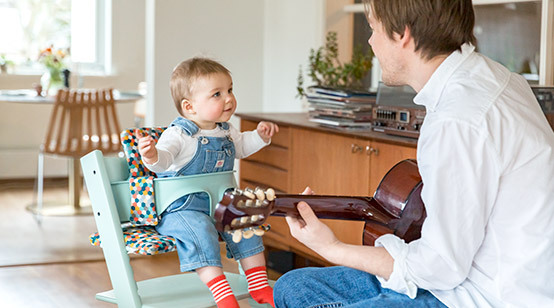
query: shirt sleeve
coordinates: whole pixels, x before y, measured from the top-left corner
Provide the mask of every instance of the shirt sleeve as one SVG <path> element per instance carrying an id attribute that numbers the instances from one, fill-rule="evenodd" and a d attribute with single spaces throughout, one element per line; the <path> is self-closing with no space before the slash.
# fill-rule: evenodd
<path id="1" fill-rule="evenodd" d="M 156 149 L 158 150 L 158 161 L 153 164 L 149 164 L 145 163 L 145 166 L 150 170 L 156 173 L 163 172 L 167 170 L 174 163 L 175 159 L 179 154 L 184 147 L 181 129 L 177 127 L 170 127 L 163 132 L 158 141 L 156 145 Z"/>
<path id="2" fill-rule="evenodd" d="M 482 243 L 488 219 L 491 213 L 499 183 L 498 166 L 498 158 L 482 130 L 454 120 L 434 121 L 424 128 L 429 132 L 421 135 L 418 146 L 418 168 L 423 180 L 422 199 L 425 205 L 427 216 L 422 228 L 422 237 L 408 244 L 394 235 L 385 235 L 377 239 L 375 246 L 384 247 L 394 259 L 393 271 L 388 280 L 378 277 L 383 286 L 415 298 L 418 288 L 429 290 L 451 290 L 467 278 L 475 255 Z"/>
<path id="3" fill-rule="evenodd" d="M 241 132 L 229 123 L 230 125 L 230 133 L 232 138 L 235 145 L 236 154 L 235 156 L 238 160 L 249 156 L 255 153 L 267 145 L 271 144 L 271 140 L 266 144 L 256 130 L 251 131 Z"/>

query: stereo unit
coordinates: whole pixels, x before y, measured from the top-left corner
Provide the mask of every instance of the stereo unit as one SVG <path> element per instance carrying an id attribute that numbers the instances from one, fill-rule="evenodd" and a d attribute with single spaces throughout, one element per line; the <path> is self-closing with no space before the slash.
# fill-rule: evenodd
<path id="1" fill-rule="evenodd" d="M 377 93 L 376 105 L 373 109 L 373 130 L 388 134 L 414 138 L 419 138 L 419 130 L 423 122 L 426 112 L 424 107 L 413 103 L 413 99 L 416 94 L 409 86 L 395 87 L 389 87 L 380 82 Z"/>
<path id="2" fill-rule="evenodd" d="M 554 86 L 532 86 L 533 93 L 534 93 L 540 106 L 544 113 L 549 123 L 554 131 Z"/>

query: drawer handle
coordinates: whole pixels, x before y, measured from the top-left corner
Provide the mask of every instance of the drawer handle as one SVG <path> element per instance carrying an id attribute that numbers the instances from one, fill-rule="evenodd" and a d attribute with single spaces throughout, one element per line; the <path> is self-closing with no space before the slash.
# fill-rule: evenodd
<path id="1" fill-rule="evenodd" d="M 359 153 L 363 152 L 363 148 L 360 146 L 356 144 L 352 144 L 351 147 L 351 152 L 355 154 L 356 153 L 361 152 Z"/>
<path id="2" fill-rule="evenodd" d="M 368 156 L 374 154 L 376 157 L 379 153 L 379 150 L 375 148 L 368 146 L 366 146 L 366 153 Z"/>

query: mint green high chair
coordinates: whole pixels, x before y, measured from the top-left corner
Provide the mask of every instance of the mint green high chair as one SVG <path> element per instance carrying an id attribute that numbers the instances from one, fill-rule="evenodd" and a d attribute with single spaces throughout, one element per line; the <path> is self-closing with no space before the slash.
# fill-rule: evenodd
<path id="1" fill-rule="evenodd" d="M 201 282 L 196 273 L 186 273 L 140 281 L 135 281 L 121 225 L 129 220 L 131 194 L 129 188 L 129 169 L 125 158 L 113 157 L 104 157 L 101 151 L 96 150 L 82 157 L 81 161 L 84 177 L 91 202 L 96 223 L 113 290 L 96 294 L 96 299 L 116 304 L 120 307 L 213 307 L 215 303 L 209 289 Z M 170 178 L 156 178 L 153 183 L 155 194 L 156 210 L 159 215 L 174 200 L 186 194 L 205 191 L 209 196 L 213 211 L 218 201 L 227 189 L 237 187 L 233 171 L 225 172 Z M 241 274 L 225 273 L 237 300 L 249 298 L 246 278 L 241 270 Z M 258 305 L 250 298 L 251 307 L 271 307 L 268 305 Z"/>

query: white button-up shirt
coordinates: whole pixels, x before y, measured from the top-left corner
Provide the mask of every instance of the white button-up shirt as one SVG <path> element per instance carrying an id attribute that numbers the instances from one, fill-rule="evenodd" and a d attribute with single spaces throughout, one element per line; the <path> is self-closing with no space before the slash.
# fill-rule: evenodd
<path id="1" fill-rule="evenodd" d="M 426 206 L 427 217 L 423 225 L 421 238 L 408 244 L 393 235 L 385 235 L 377 240 L 376 245 L 385 247 L 394 259 L 394 269 L 388 281 L 379 278 L 384 287 L 415 297 L 418 287 L 431 291 L 437 298 L 450 307 L 554 307 L 554 135 L 527 82 L 520 75 L 510 72 L 499 64 L 475 52 L 472 46 L 464 45 L 461 52 L 455 51 L 441 64 L 424 87 L 414 99 L 415 103 L 426 107 L 427 113 L 419 137 L 417 154 L 419 170 L 423 181 L 422 199 Z"/>

